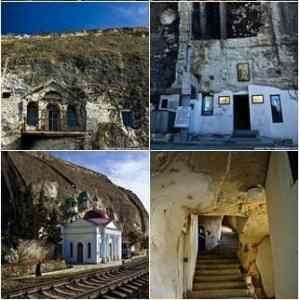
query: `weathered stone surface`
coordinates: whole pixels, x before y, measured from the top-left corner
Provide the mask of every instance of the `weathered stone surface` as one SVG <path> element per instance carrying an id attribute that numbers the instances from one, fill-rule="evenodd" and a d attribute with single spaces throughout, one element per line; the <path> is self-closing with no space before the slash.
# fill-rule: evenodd
<path id="1" fill-rule="evenodd" d="M 74 105 L 78 118 L 78 125 L 76 129 L 85 132 L 84 141 L 80 138 L 68 137 L 69 141 L 52 137 L 53 145 L 49 141 L 45 144 L 39 144 L 36 140 L 31 144 L 26 143 L 27 149 L 65 149 L 66 143 L 70 144 L 69 149 L 75 149 L 96 147 L 105 148 L 120 148 L 125 143 L 127 148 L 136 148 L 147 147 L 148 143 L 148 31 L 143 28 L 124 29 L 120 29 L 77 33 L 43 35 L 27 37 L 21 36 L 3 36 L 2 41 L 2 90 L 6 93 L 2 100 L 2 144 L 4 148 L 15 149 L 24 148 L 24 142 L 21 138 L 21 130 L 24 126 L 24 120 L 26 116 L 27 104 L 31 102 L 38 103 L 40 113 L 38 131 L 47 130 L 47 104 L 52 101 L 59 105 L 60 113 L 60 130 L 68 131 L 65 116 L 68 105 Z M 106 122 L 120 128 L 126 141 L 122 144 L 116 139 L 116 143 L 112 145 L 113 136 L 105 145 L 107 132 L 101 130 Z M 124 109 L 133 112 L 135 128 L 128 128 L 124 125 L 121 114 Z M 53 98 L 54 93 L 60 94 L 57 100 Z M 51 93 L 51 98 L 47 97 Z"/>

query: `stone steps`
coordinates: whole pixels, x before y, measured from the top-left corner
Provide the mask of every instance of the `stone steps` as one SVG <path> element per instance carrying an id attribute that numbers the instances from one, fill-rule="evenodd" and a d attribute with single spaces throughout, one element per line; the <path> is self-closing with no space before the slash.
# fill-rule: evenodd
<path id="1" fill-rule="evenodd" d="M 229 289 L 199 290 L 193 290 L 191 293 L 190 298 L 193 299 L 217 299 L 240 298 L 246 298 L 250 297 L 249 291 L 245 288 L 241 289 L 236 288 L 234 289 Z"/>
<path id="2" fill-rule="evenodd" d="M 205 269 L 235 269 L 235 268 L 239 269 L 240 265 L 237 263 L 219 263 L 219 264 L 215 262 L 215 263 L 200 262 L 199 264 L 197 261 L 196 270 Z"/>
<path id="3" fill-rule="evenodd" d="M 241 280 L 242 278 L 241 274 L 227 274 L 223 275 L 219 274 L 214 274 L 216 275 L 208 275 L 202 276 L 204 275 L 199 275 L 194 277 L 194 283 L 203 282 L 213 282 L 226 281 L 230 281 Z"/>
<path id="4" fill-rule="evenodd" d="M 259 136 L 259 132 L 256 130 L 235 130 L 233 133 L 233 137 L 246 138 L 257 138 Z"/>
<path id="5" fill-rule="evenodd" d="M 241 272 L 239 261 L 234 252 L 228 251 L 226 254 L 218 249 L 202 253 L 198 256 L 196 266 L 192 291 L 189 298 L 198 299 L 216 299 L 237 298 L 241 299 L 246 298 L 251 298 L 251 295 L 248 289 Z M 228 250 L 228 247 L 223 245 L 224 249 Z"/>
<path id="6" fill-rule="evenodd" d="M 236 263 L 236 259 L 230 259 L 226 258 L 218 259 L 213 259 L 209 258 L 205 259 L 200 259 L 200 257 L 197 261 L 197 264 L 207 263 L 212 264 L 219 264 L 219 263 L 223 264 L 227 264 Z"/>
<path id="7" fill-rule="evenodd" d="M 246 285 L 245 281 L 240 278 L 240 280 L 219 281 L 203 282 L 194 282 L 194 289 L 197 290 L 203 290 L 222 289 L 230 289 L 241 288 L 239 289 L 247 288 Z"/>
<path id="8" fill-rule="evenodd" d="M 226 275 L 240 275 L 240 269 L 238 268 L 234 268 L 232 269 L 199 269 L 201 270 L 196 269 L 195 274 L 195 276 L 202 275 L 219 275 L 217 274 Z"/>
<path id="9" fill-rule="evenodd" d="M 231 254 L 226 255 L 214 254 L 203 254 L 205 255 L 198 256 L 197 261 L 208 260 L 219 260 L 223 259 L 232 260 L 237 260 L 237 257 L 235 255 Z"/>

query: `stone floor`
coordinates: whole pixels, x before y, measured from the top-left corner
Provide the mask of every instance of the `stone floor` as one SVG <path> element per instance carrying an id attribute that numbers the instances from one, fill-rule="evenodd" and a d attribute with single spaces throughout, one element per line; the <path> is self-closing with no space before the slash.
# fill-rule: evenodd
<path id="1" fill-rule="evenodd" d="M 174 137 L 172 142 L 170 136 L 166 139 L 162 136 L 160 137 L 156 136 L 154 141 L 152 139 L 151 145 L 151 149 L 156 150 L 181 150 L 212 149 L 210 150 L 219 149 L 225 150 L 244 149 L 280 149 L 284 150 L 297 149 L 297 145 L 293 145 L 290 140 L 276 140 L 271 138 L 265 137 L 258 137 L 254 138 L 250 137 L 243 137 L 221 136 L 198 136 L 191 138 L 186 142 L 180 142 L 180 140 Z"/>

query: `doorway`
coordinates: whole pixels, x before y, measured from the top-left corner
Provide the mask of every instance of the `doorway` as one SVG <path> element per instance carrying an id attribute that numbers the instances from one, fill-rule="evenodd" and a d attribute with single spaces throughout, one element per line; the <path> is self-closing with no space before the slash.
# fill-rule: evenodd
<path id="1" fill-rule="evenodd" d="M 81 242 L 77 244 L 77 263 L 82 264 L 83 262 L 83 245 Z"/>
<path id="2" fill-rule="evenodd" d="M 198 230 L 198 251 L 200 252 L 205 250 L 206 248 L 206 243 L 205 230 L 204 226 L 199 225 Z"/>
<path id="3" fill-rule="evenodd" d="M 249 96 L 247 95 L 235 95 L 233 96 L 234 106 L 234 130 L 249 130 L 251 129 L 250 122 L 250 113 L 249 100 Z"/>
<path id="4" fill-rule="evenodd" d="M 112 243 L 109 243 L 109 256 L 111 262 L 113 259 L 113 254 Z"/>
<path id="5" fill-rule="evenodd" d="M 49 104 L 47 108 L 48 108 L 48 121 L 49 131 L 58 131 L 59 129 L 59 121 L 60 117 L 59 108 L 56 106 L 58 105 L 50 104 Z"/>

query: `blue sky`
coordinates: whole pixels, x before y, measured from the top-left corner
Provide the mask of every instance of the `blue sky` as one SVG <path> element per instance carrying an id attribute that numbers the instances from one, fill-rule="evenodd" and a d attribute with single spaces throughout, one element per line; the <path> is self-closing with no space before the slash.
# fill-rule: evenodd
<path id="1" fill-rule="evenodd" d="M 149 194 L 150 190 L 149 183 L 149 166 L 148 153 L 144 151 L 69 151 L 49 151 L 48 153 L 53 156 L 69 161 L 73 163 L 101 173 L 105 175 L 114 183 L 118 185 L 131 190 L 140 198 L 148 212 L 150 208 L 150 201 Z"/>
<path id="2" fill-rule="evenodd" d="M 98 3 L 79 2 L 61 3 L 54 2 L 50 3 L 37 2 L 11 3 L 2 3 L 1 20 L 2 30 L 2 34 L 12 33 L 17 34 L 31 34 L 57 32 L 68 32 L 91 29 L 100 29 L 122 27 L 148 26 L 148 3 L 119 3 L 115 2 L 105 3 L 98 2 Z"/>

